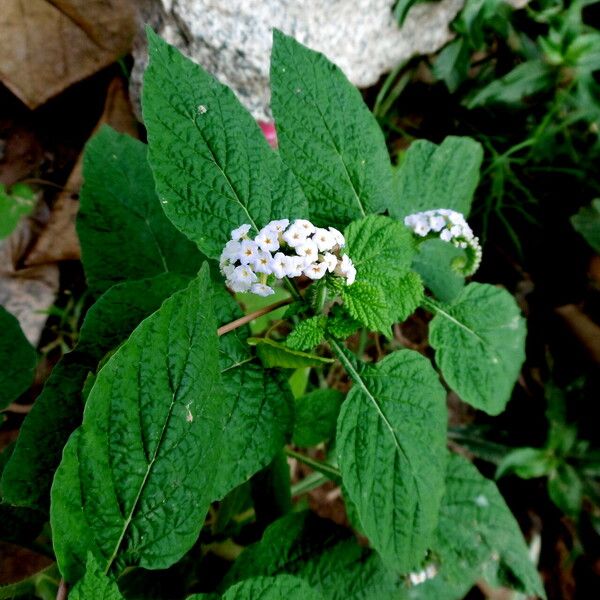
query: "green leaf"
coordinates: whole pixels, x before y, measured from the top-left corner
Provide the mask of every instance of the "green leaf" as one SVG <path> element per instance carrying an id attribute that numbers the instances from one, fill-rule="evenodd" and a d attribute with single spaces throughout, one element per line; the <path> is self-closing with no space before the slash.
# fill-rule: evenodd
<path id="1" fill-rule="evenodd" d="M 403 224 L 384 216 L 371 215 L 348 226 L 345 232 L 347 251 L 357 270 L 356 281 L 352 285 L 343 287 L 341 295 L 345 306 L 350 316 L 367 328 L 383 333 L 389 337 L 393 323 L 407 318 L 417 307 L 421 300 L 423 291 L 420 279 L 409 271 L 415 250 L 413 236 Z"/>
<path id="2" fill-rule="evenodd" d="M 87 561 L 86 571 L 84 576 L 74 587 L 69 594 L 69 600 L 124 600 L 115 582 L 108 578 L 101 569 L 93 554 L 89 553 Z"/>
<path id="3" fill-rule="evenodd" d="M 465 286 L 465 278 L 455 271 L 452 265 L 454 260 L 460 260 L 464 255 L 464 251 L 450 244 L 438 239 L 429 239 L 420 243 L 412 266 L 420 275 L 425 285 L 437 299 L 443 302 L 452 302 Z"/>
<path id="4" fill-rule="evenodd" d="M 546 449 L 525 447 L 516 449 L 508 453 L 501 461 L 498 466 L 494 477 L 498 479 L 510 473 L 515 473 L 520 477 L 526 479 L 541 477 L 548 475 L 556 467 L 557 459 L 553 454 Z"/>
<path id="5" fill-rule="evenodd" d="M 331 439 L 335 436 L 336 422 L 344 395 L 339 391 L 332 389 L 318 389 L 297 399 L 296 403 L 294 433 L 293 438 L 294 444 L 303 447 L 315 446 L 323 441 Z"/>
<path id="6" fill-rule="evenodd" d="M 571 224 L 582 236 L 595 252 L 600 254 L 600 199 L 595 199 L 590 205 L 582 208 L 574 215 L 571 218 Z"/>
<path id="7" fill-rule="evenodd" d="M 446 491 L 441 508 L 439 523 L 432 548 L 441 559 L 443 577 L 453 583 L 480 577 L 491 571 L 497 574 L 501 582 L 524 593 L 545 597 L 543 587 L 535 567 L 530 558 L 527 546 L 516 521 L 494 483 L 484 478 L 468 460 L 456 455 L 450 455 L 446 480 Z"/>
<path id="8" fill-rule="evenodd" d="M 548 490 L 551 500 L 566 514 L 576 518 L 581 511 L 584 492 L 584 485 L 578 473 L 572 466 L 565 462 L 559 464 L 554 472 L 550 474 L 548 481 Z"/>
<path id="9" fill-rule="evenodd" d="M 479 180 L 479 172 L 483 156 L 483 150 L 480 144 L 471 138 L 447 136 L 440 146 L 425 140 L 414 141 L 403 156 L 402 161 L 396 171 L 394 200 L 389 207 L 389 212 L 392 217 L 402 220 L 408 215 L 427 210 L 446 208 L 455 210 L 468 217 L 474 192 Z"/>
<path id="10" fill-rule="evenodd" d="M 81 205 L 77 220 L 77 230 L 81 244 L 83 264 L 89 286 L 98 295 L 117 283 L 127 280 L 147 278 L 166 272 L 173 272 L 194 276 L 200 267 L 203 257 L 189 241 L 177 231 L 165 216 L 156 195 L 153 177 L 146 158 L 147 146 L 104 125 L 86 146 L 84 158 L 84 183 L 81 194 Z"/>
<path id="11" fill-rule="evenodd" d="M 320 344 L 323 340 L 327 323 L 327 318 L 323 315 L 318 315 L 307 319 L 301 320 L 295 327 L 286 340 L 286 345 L 293 350 L 309 350 Z"/>
<path id="12" fill-rule="evenodd" d="M 384 212 L 392 193 L 392 174 L 384 137 L 375 119 L 366 106 L 359 92 L 347 79 L 341 70 L 320 53 L 312 51 L 279 31 L 274 29 L 271 65 L 272 107 L 275 118 L 281 156 L 294 172 L 308 199 L 311 219 L 318 225 L 338 227 L 371 213 Z"/>
<path id="13" fill-rule="evenodd" d="M 233 92 L 148 29 L 148 38 L 150 61 L 144 77 L 143 110 L 149 141 L 149 156 L 159 196 L 166 214 L 176 227 L 197 244 L 208 257 L 218 258 L 233 229 L 244 223 L 250 223 L 255 230 L 278 218 L 306 217 L 308 211 L 305 198 L 295 178 L 269 146 L 258 125 L 236 98 Z"/>
<path id="14" fill-rule="evenodd" d="M 334 305 L 329 312 L 327 323 L 327 333 L 340 340 L 345 340 L 357 331 L 361 326 L 360 322 L 351 317 L 340 305 Z"/>
<path id="15" fill-rule="evenodd" d="M 355 504 L 364 532 L 389 568 L 403 574 L 420 565 L 431 542 L 443 493 L 446 457 L 446 419 L 445 392 L 428 360 L 416 352 L 405 350 L 396 351 L 374 366 L 354 363 L 335 341 L 331 346 L 355 383 L 342 406 L 338 420 L 336 440 L 339 464 L 345 488 L 351 501 Z"/>
<path id="16" fill-rule="evenodd" d="M 262 540 L 246 548 L 233 564 L 222 582 L 223 589 L 238 581 L 257 576 L 277 575 L 287 573 L 301 577 L 327 600 L 346 600 L 350 598 L 364 600 L 398 600 L 402 583 L 386 570 L 376 553 L 358 544 L 352 532 L 347 528 L 339 526 L 308 511 L 290 514 L 276 521 L 265 530 Z"/>
<path id="17" fill-rule="evenodd" d="M 159 308 L 164 299 L 189 283 L 189 278 L 169 273 L 152 278 L 118 284 L 102 295 L 87 313 L 80 331 L 78 344 L 74 350 L 64 356 L 54 368 L 48 380 L 22 425 L 14 453 L 7 465 L 1 481 L 2 492 L 8 501 L 14 504 L 47 510 L 50 487 L 53 475 L 60 461 L 63 448 L 73 430 L 80 425 L 83 409 L 82 388 L 89 373 L 94 372 L 99 362 L 109 350 L 116 348 L 134 329 L 145 318 Z"/>
<path id="18" fill-rule="evenodd" d="M 469 109 L 494 104 L 521 104 L 527 97 L 551 88 L 554 84 L 552 68 L 541 59 L 532 59 L 518 65 L 505 75 L 492 81 L 484 87 L 472 95 L 466 104 Z"/>
<path id="19" fill-rule="evenodd" d="M 75 551 L 77 562 L 72 560 L 73 523 L 85 519 L 93 545 L 92 550 L 104 573 L 113 568 L 120 572 L 126 565 L 139 565 L 146 568 L 164 568 L 178 560 L 195 542 L 212 498 L 213 481 L 220 464 L 220 446 L 226 418 L 220 380 L 216 329 L 208 267 L 204 265 L 197 280 L 167 300 L 159 310 L 145 320 L 102 368 L 89 395 L 82 424 L 69 456 L 53 487 L 51 518 L 55 549 L 61 572 L 68 579 L 76 578 L 84 559 L 78 546 Z M 62 497 L 69 479 L 73 479 L 71 495 L 80 492 L 79 507 L 73 515 L 77 499 L 67 504 Z M 79 462 L 76 474 L 73 467 L 73 457 Z"/>
<path id="20" fill-rule="evenodd" d="M 492 415 L 501 413 L 509 399 L 525 357 L 524 349 L 526 332 L 525 322 L 514 299 L 507 291 L 487 284 L 471 283 L 459 295 L 450 306 L 444 307 L 429 302 L 425 305 L 436 313 L 429 326 L 429 341 L 435 352 L 435 360 L 448 384 L 465 402 Z"/>
<path id="21" fill-rule="evenodd" d="M 35 350 L 24 336 L 18 321 L 12 314 L 0 306 L 0 410 L 6 407 L 28 389 L 32 385 L 37 359 L 37 355 Z"/>
<path id="22" fill-rule="evenodd" d="M 267 338 L 248 338 L 248 344 L 256 346 L 257 353 L 264 366 L 268 368 L 279 367 L 289 369 L 295 369 L 305 367 L 315 367 L 333 363 L 333 359 L 327 358 L 312 354 L 291 349 L 284 345 Z"/>
<path id="23" fill-rule="evenodd" d="M 322 597 L 317 593 L 302 579 L 288 575 L 280 575 L 275 577 L 257 577 L 243 581 L 229 588 L 223 596 L 223 600 L 272 600 L 280 600 L 285 597 L 288 600 L 317 600 Z"/>
<path id="24" fill-rule="evenodd" d="M 11 187 L 10 192 L 7 191 L 4 185 L 0 182 L 0 240 L 4 239 L 15 230 L 21 218 L 31 213 L 36 205 L 36 198 L 32 189 L 25 184 L 16 184 Z"/>
<path id="25" fill-rule="evenodd" d="M 444 81 L 449 91 L 453 93 L 457 90 L 461 83 L 467 78 L 470 60 L 470 49 L 465 39 L 458 35 L 454 40 L 447 44 L 435 58 L 433 65 L 433 73 L 436 78 Z"/>

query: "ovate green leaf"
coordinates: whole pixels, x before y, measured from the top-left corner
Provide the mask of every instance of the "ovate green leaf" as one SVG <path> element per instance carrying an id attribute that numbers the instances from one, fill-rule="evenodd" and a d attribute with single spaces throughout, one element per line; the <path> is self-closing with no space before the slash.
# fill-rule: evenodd
<path id="1" fill-rule="evenodd" d="M 143 112 L 149 140 L 149 156 L 159 196 L 166 214 L 176 227 L 197 244 L 204 253 L 212 258 L 218 258 L 233 229 L 244 223 L 250 224 L 255 231 L 273 219 L 282 218 L 306 217 L 308 210 L 302 190 L 291 173 L 271 149 L 256 122 L 242 106 L 231 91 L 148 29 L 150 62 L 144 77 Z"/>
<path id="2" fill-rule="evenodd" d="M 119 345 L 143 319 L 159 308 L 163 300 L 189 283 L 189 279 L 172 273 L 166 273 L 153 278 L 124 282 L 114 286 L 99 298 L 87 313 L 81 328 L 78 343 L 75 349 L 64 356 L 54 368 L 48 380 L 22 425 L 14 452 L 5 469 L 1 483 L 1 490 L 11 504 L 47 509 L 52 478 L 61 458 L 63 448 L 71 433 L 81 422 L 83 407 L 82 388 L 89 373 L 95 371 L 98 364 L 105 354 Z"/>
<path id="3" fill-rule="evenodd" d="M 327 321 L 327 317 L 321 315 L 317 315 L 300 321 L 291 333 L 286 340 L 286 344 L 289 348 L 302 351 L 311 349 L 321 343 L 324 337 Z"/>
<path id="4" fill-rule="evenodd" d="M 339 69 L 320 53 L 312 51 L 279 31 L 274 30 L 271 66 L 272 106 L 276 122 L 279 146 L 283 159 L 292 169 L 308 198 L 311 218 L 316 224 L 339 226 L 372 213 L 384 212 L 392 195 L 392 176 L 389 157 L 381 130 L 356 89 Z"/>
<path id="5" fill-rule="evenodd" d="M 74 587 L 69 594 L 69 600 L 124 600 L 115 582 L 105 575 L 91 552 L 88 556 L 85 575 Z"/>
<path id="6" fill-rule="evenodd" d="M 471 283 L 458 295 L 452 304 L 447 307 L 428 303 L 428 307 L 436 313 L 430 324 L 429 341 L 435 352 L 435 360 L 448 384 L 466 402 L 492 415 L 500 413 L 507 403 L 525 357 L 524 347 L 526 332 L 525 322 L 513 297 L 505 290 L 486 284 Z"/>
<path id="7" fill-rule="evenodd" d="M 154 180 L 146 158 L 147 146 L 104 125 L 86 146 L 84 158 L 84 183 L 81 194 L 81 205 L 77 220 L 77 230 L 82 250 L 82 260 L 88 283 L 94 292 L 100 294 L 116 283 L 128 280 L 147 278 L 166 272 L 175 272 L 192 276 L 197 273 L 203 258 L 197 248 L 176 230 L 165 216 L 155 191 Z"/>
<path id="8" fill-rule="evenodd" d="M 268 338 L 249 338 L 248 343 L 256 347 L 258 355 L 265 367 L 270 368 L 277 367 L 291 369 L 295 369 L 305 367 L 314 367 L 332 363 L 333 359 L 327 358 L 312 354 L 291 349 L 284 344 L 280 344 Z"/>
<path id="9" fill-rule="evenodd" d="M 419 277 L 409 270 L 415 251 L 415 245 L 411 234 L 403 224 L 384 216 L 371 215 L 348 226 L 345 232 L 347 251 L 357 270 L 356 280 L 353 285 L 342 287 L 342 298 L 349 314 L 367 328 L 378 331 L 389 336 L 392 323 L 406 319 L 417 307 L 422 299 L 423 289 Z"/>
<path id="10" fill-rule="evenodd" d="M 238 581 L 258 576 L 276 575 L 284 573 L 293 574 L 305 580 L 327 600 L 396 600 L 401 597 L 402 582 L 387 570 L 375 552 L 358 544 L 352 532 L 347 528 L 339 526 L 308 511 L 290 514 L 276 521 L 265 530 L 262 540 L 246 548 L 230 568 L 222 584 L 224 588 Z"/>
<path id="11" fill-rule="evenodd" d="M 386 564 L 396 572 L 404 573 L 420 565 L 430 544 L 437 521 L 444 483 L 446 456 L 446 418 L 445 393 L 429 361 L 416 352 L 405 350 L 396 351 L 374 366 L 356 364 L 337 343 L 333 342 L 336 353 L 353 380 L 354 384 L 342 406 L 338 421 L 336 440 L 339 464 L 345 488 L 358 513 L 365 533 Z"/>
<path id="12" fill-rule="evenodd" d="M 205 265 L 196 281 L 164 303 L 160 309 L 141 324 L 105 365 L 98 375 L 87 401 L 82 425 L 75 440 L 78 463 L 77 477 L 79 481 L 80 506 L 75 515 L 62 500 L 65 473 L 58 474 L 53 490 L 51 517 L 56 554 L 63 575 L 71 580 L 79 571 L 84 557 L 77 551 L 78 564 L 70 560 L 73 521 L 85 519 L 96 557 L 103 570 L 133 564 L 148 568 L 167 567 L 181 557 L 195 542 L 212 497 L 212 486 L 219 462 L 219 451 L 225 418 L 219 371 L 216 328 L 208 270 Z M 70 472 L 68 459 L 64 471 Z"/>
<path id="13" fill-rule="evenodd" d="M 399 166 L 396 170 L 394 199 L 389 208 L 390 215 L 401 220 L 408 215 L 422 211 L 440 208 L 448 208 L 462 213 L 466 216 L 469 214 L 473 195 L 479 179 L 479 171 L 483 157 L 483 150 L 480 144 L 471 138 L 448 136 L 440 146 L 423 139 L 413 142 L 403 157 Z"/>
<path id="14" fill-rule="evenodd" d="M 315 591 L 302 579 L 288 575 L 281 575 L 273 577 L 257 577 L 243 581 L 229 588 L 223 596 L 223 600 L 280 600 L 284 598 L 287 600 L 317 600 L 322 597 Z"/>
<path id="15" fill-rule="evenodd" d="M 484 478 L 470 462 L 461 456 L 453 455 L 449 459 L 445 493 L 440 513 L 440 519 L 432 548 L 441 559 L 441 573 L 446 580 L 454 584 L 464 580 L 472 581 L 490 571 L 496 574 L 501 583 L 529 594 L 545 597 L 543 587 L 536 569 L 529 556 L 528 549 L 516 521 L 494 483 Z"/>
<path id="16" fill-rule="evenodd" d="M 0 409 L 4 408 L 16 399 L 29 388 L 33 381 L 34 372 L 37 360 L 36 352 L 25 337 L 17 320 L 13 315 L 0 306 Z"/>

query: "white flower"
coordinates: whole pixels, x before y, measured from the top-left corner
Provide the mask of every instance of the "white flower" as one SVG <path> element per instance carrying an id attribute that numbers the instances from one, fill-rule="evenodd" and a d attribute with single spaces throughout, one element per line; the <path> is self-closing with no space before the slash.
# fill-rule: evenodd
<path id="1" fill-rule="evenodd" d="M 274 220 L 269 223 L 264 229 L 268 228 L 275 231 L 279 234 L 283 233 L 290 223 L 289 219 L 282 219 L 278 220 Z"/>
<path id="2" fill-rule="evenodd" d="M 297 227 L 305 232 L 307 236 L 313 234 L 316 228 L 310 221 L 303 219 L 296 219 L 293 224 L 293 227 Z"/>
<path id="3" fill-rule="evenodd" d="M 262 229 L 256 237 L 255 240 L 260 249 L 266 252 L 273 252 L 279 249 L 278 232 L 274 229 L 270 228 L 267 226 Z"/>
<path id="4" fill-rule="evenodd" d="M 228 280 L 228 284 L 234 292 L 248 291 L 253 283 L 257 282 L 258 279 L 256 275 L 248 265 L 242 265 L 235 268 Z"/>
<path id="5" fill-rule="evenodd" d="M 340 231 L 333 227 L 328 228 L 330 232 L 334 237 L 336 244 L 341 248 L 345 246 L 345 240 L 344 236 Z"/>
<path id="6" fill-rule="evenodd" d="M 247 240 L 243 240 L 241 243 L 241 247 L 239 257 L 240 262 L 244 265 L 252 264 L 258 256 L 259 250 L 258 246 L 255 241 Z"/>
<path id="7" fill-rule="evenodd" d="M 336 244 L 336 239 L 332 232 L 322 228 L 316 228 L 316 230 L 312 237 L 313 240 L 317 245 L 319 251 L 323 252 L 331 250 Z"/>
<path id="8" fill-rule="evenodd" d="M 221 265 L 221 272 L 227 279 L 230 278 L 236 267 L 232 264 L 228 263 Z"/>
<path id="9" fill-rule="evenodd" d="M 271 295 L 275 293 L 274 289 L 270 287 L 265 284 L 260 283 L 256 283 L 252 285 L 250 290 L 251 292 L 260 296 L 267 296 Z"/>
<path id="10" fill-rule="evenodd" d="M 430 228 L 429 224 L 427 220 L 419 220 L 412 228 L 415 233 L 423 237 L 427 235 L 429 233 L 430 229 Z"/>
<path id="11" fill-rule="evenodd" d="M 464 217 L 461 213 L 454 211 L 449 211 L 447 215 L 451 223 L 457 225 L 461 225 L 465 223 Z"/>
<path id="12" fill-rule="evenodd" d="M 228 260 L 235 261 L 239 259 L 241 249 L 241 245 L 239 241 L 229 240 L 226 244 L 221 255 L 221 260 Z"/>
<path id="13" fill-rule="evenodd" d="M 306 265 L 316 261 L 318 258 L 318 249 L 317 245 L 314 241 L 310 239 L 306 239 L 303 243 L 299 244 L 295 249 L 298 256 L 304 257 Z"/>
<path id="14" fill-rule="evenodd" d="M 239 227 L 235 229 L 231 232 L 231 239 L 235 241 L 239 241 L 246 238 L 248 233 L 251 228 L 251 224 L 244 224 Z"/>
<path id="15" fill-rule="evenodd" d="M 333 272 L 338 264 L 338 258 L 333 254 L 329 252 L 325 252 L 322 257 L 322 262 L 326 265 L 328 272 Z"/>
<path id="16" fill-rule="evenodd" d="M 277 252 L 273 257 L 270 264 L 270 269 L 272 274 L 278 279 L 288 276 L 290 268 L 290 257 L 286 256 L 281 252 Z"/>
<path id="17" fill-rule="evenodd" d="M 320 279 L 325 275 L 327 271 L 327 267 L 325 263 L 315 263 L 310 264 L 306 266 L 304 270 L 304 274 L 311 279 L 315 280 Z"/>
<path id="18" fill-rule="evenodd" d="M 338 265 L 337 270 L 342 276 L 346 277 L 346 285 L 352 285 L 356 278 L 356 269 L 352 261 L 348 255 L 344 255 L 341 261 Z"/>
<path id="19" fill-rule="evenodd" d="M 446 221 L 443 216 L 435 215 L 429 218 L 429 224 L 432 230 L 436 232 L 440 231 L 445 227 Z"/>
<path id="20" fill-rule="evenodd" d="M 263 250 L 259 249 L 255 258 L 252 263 L 254 270 L 259 273 L 271 274 L 271 269 L 272 257 L 271 253 Z"/>
<path id="21" fill-rule="evenodd" d="M 288 259 L 288 267 L 287 276 L 292 277 L 298 277 L 303 274 L 303 270 L 305 266 L 305 258 L 298 256 L 289 256 Z"/>
<path id="22" fill-rule="evenodd" d="M 298 227 L 294 224 L 285 231 L 282 236 L 283 240 L 291 247 L 296 247 L 300 244 L 304 243 L 308 237 L 308 233 L 302 228 Z"/>
<path id="23" fill-rule="evenodd" d="M 440 239 L 446 242 L 448 242 L 452 239 L 452 235 L 450 230 L 448 229 L 444 229 L 440 234 Z"/>
<path id="24" fill-rule="evenodd" d="M 450 228 L 450 232 L 452 236 L 453 237 L 457 237 L 461 236 L 463 232 L 463 228 L 459 225 L 455 225 Z"/>

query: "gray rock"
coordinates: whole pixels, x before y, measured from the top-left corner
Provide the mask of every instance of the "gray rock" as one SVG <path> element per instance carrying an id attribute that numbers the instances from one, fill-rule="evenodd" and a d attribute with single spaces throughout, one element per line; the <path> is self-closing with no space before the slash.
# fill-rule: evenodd
<path id="1" fill-rule="evenodd" d="M 321 51 L 340 67 L 357 87 L 366 87 L 376 83 L 381 75 L 414 56 L 435 52 L 453 37 L 448 26 L 463 5 L 463 0 L 447 0 L 415 5 L 410 11 L 403 27 L 399 29 L 391 11 L 395 0 L 138 0 L 140 31 L 134 47 L 135 64 L 131 82 L 133 103 L 139 106 L 141 83 L 147 60 L 142 23 L 148 23 L 164 38 L 233 89 L 241 101 L 258 120 L 271 120 L 269 105 L 269 65 L 272 27 L 276 27 L 313 49 Z"/>

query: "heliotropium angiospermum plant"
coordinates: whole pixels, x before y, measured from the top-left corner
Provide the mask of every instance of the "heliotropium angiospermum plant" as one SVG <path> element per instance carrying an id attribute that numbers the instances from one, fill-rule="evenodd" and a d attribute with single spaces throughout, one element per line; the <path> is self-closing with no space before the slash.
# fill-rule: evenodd
<path id="1" fill-rule="evenodd" d="M 478 268 L 482 249 L 466 221 L 481 162 L 481 147 L 467 138 L 448 138 L 439 146 L 424 141 L 413 144 L 399 167 L 392 167 L 380 129 L 359 94 L 335 65 L 287 36 L 275 31 L 271 67 L 272 105 L 280 145 L 276 152 L 269 146 L 257 124 L 228 89 L 149 30 L 150 63 L 144 79 L 143 107 L 148 147 L 104 127 L 86 149 L 81 212 L 78 219 L 85 273 L 97 300 L 86 316 L 77 348 L 63 359 L 24 425 L 19 442 L 3 468 L 2 494 L 23 506 L 46 509 L 51 476 L 50 512 L 54 549 L 61 576 L 75 597 L 142 597 L 144 578 L 131 577 L 131 569 L 163 570 L 177 563 L 179 590 L 164 592 L 169 599 L 201 591 L 225 598 L 460 598 L 480 578 L 542 596 L 544 592 L 518 526 L 496 487 L 463 458 L 447 451 L 446 386 L 474 407 L 493 415 L 503 411 L 524 359 L 525 324 L 511 295 L 498 287 L 465 281 Z M 309 465 L 316 473 L 293 494 L 330 480 L 340 486 L 352 528 L 369 540 L 369 546 L 359 544 L 351 530 L 292 507 L 286 455 Z M 393 328 L 419 310 L 430 312 L 429 335 L 435 361 L 394 341 Z M 224 577 L 215 577 L 209 556 L 236 558 Z M 371 338 L 386 357 L 368 362 L 364 349 Z M 248 527 L 264 531 L 261 539 L 246 548 Z M 266 329 L 255 320 L 276 310 L 278 318 Z M 34 443 L 51 424 L 53 434 L 44 449 Z"/>

